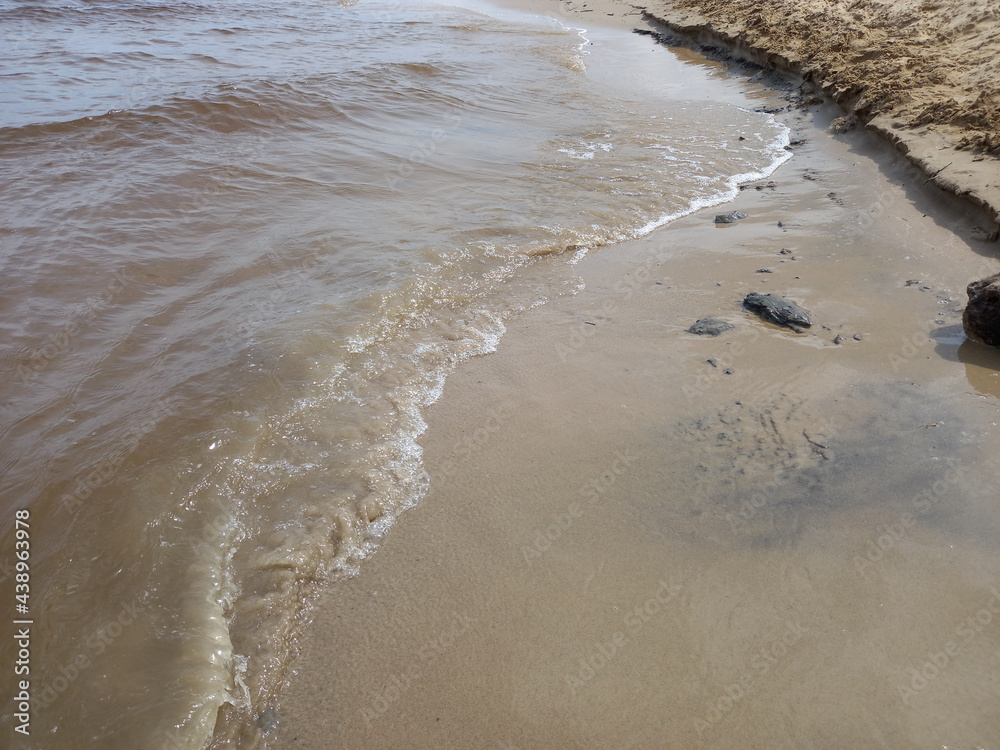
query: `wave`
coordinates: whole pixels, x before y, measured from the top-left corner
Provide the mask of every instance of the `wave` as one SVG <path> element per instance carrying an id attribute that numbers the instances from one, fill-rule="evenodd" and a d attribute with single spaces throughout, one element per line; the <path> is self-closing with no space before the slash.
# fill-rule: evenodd
<path id="1" fill-rule="evenodd" d="M 213 12 L 213 5 L 209 3 L 200 3 L 187 1 L 156 3 L 130 2 L 126 0 L 119 2 L 100 2 L 96 0 L 85 2 L 76 1 L 60 3 L 51 0 L 43 5 L 23 3 L 16 0 L 3 0 L 0 4 L 0 24 L 19 21 L 48 22 L 66 21 L 77 23 L 99 20 L 103 21 L 134 18 L 143 19 L 158 16 L 173 18 L 182 17 L 195 17 Z"/>
<path id="2" fill-rule="evenodd" d="M 334 127 L 339 120 L 348 120 L 358 126 L 375 130 L 388 130 L 387 116 L 438 108 L 461 107 L 467 104 L 460 97 L 437 90 L 432 83 L 419 80 L 448 76 L 449 72 L 438 66 L 425 63 L 394 63 L 374 66 L 342 76 L 309 77 L 291 80 L 251 80 L 222 85 L 201 93 L 197 98 L 176 96 L 135 109 L 118 109 L 63 121 L 34 123 L 11 127 L 0 127 L 0 146 L 38 145 L 40 139 L 100 131 L 103 138 L 132 142 L 136 139 L 161 138 L 166 125 L 181 133 L 204 131 L 223 133 L 282 128 Z"/>

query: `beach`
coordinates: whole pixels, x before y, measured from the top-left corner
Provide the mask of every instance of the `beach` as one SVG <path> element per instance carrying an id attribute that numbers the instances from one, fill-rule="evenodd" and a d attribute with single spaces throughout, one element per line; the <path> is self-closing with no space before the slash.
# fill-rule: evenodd
<path id="1" fill-rule="evenodd" d="M 791 128 L 792 158 L 765 179 L 746 184 L 733 202 L 686 216 L 640 239 L 590 254 L 576 266 L 582 290 L 517 316 L 494 354 L 473 359 L 451 374 L 440 400 L 429 409 L 423 444 L 430 489 L 358 575 L 323 592 L 292 667 L 275 741 L 280 748 L 467 747 L 535 748 L 992 747 L 1000 736 L 1000 621 L 996 452 L 1000 364 L 999 352 L 964 340 L 961 323 L 965 284 L 1000 269 L 989 229 L 994 205 L 984 198 L 981 213 L 868 129 L 830 130 L 845 112 L 831 102 L 789 106 L 786 91 L 769 87 L 766 76 L 680 46 L 673 52 L 717 77 L 736 77 Z M 761 320 L 740 305 L 749 291 L 785 295 L 811 312 L 813 325 L 799 333 Z M 632 8 L 594 2 L 573 5 L 588 22 L 640 26 Z M 685 329 L 708 315 L 735 325 L 718 337 L 696 336 Z M 674 3 L 671 7 L 705 6 L 730 12 L 739 3 Z M 720 226 L 713 217 L 734 209 L 747 218 Z M 677 21 L 664 3 L 649 12 Z"/>
<path id="2" fill-rule="evenodd" d="M 968 282 L 997 273 L 996 11 L 986 2 L 804 2 L 557 0 L 101 2 L 0 0 L 0 154 L 0 263 L 6 287 L 0 303 L 0 582 L 10 610 L 0 654 L 13 700 L 0 713 L 0 732 L 16 750 L 156 750 L 345 748 L 994 747 L 1000 734 L 1000 509 L 996 504 L 1000 351 L 968 340 L 961 324 Z M 761 300 L 793 311 L 788 326 L 762 312 Z"/>
<path id="3" fill-rule="evenodd" d="M 941 187 L 985 208 L 996 223 L 1000 218 L 1000 95 L 995 47 L 1000 41 L 1000 11 L 987 0 L 906 0 L 902 2 L 856 2 L 819 0 L 770 2 L 763 6 L 750 0 L 668 0 L 643 4 L 643 14 L 694 40 L 723 45 L 732 52 L 776 68 L 794 71 L 845 109 L 847 128 L 858 122 L 878 133 L 927 173 Z"/>

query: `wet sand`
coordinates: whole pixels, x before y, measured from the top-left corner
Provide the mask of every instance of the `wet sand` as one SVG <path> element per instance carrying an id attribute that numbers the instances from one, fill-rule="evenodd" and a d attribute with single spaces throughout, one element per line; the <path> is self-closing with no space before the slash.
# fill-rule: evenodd
<path id="1" fill-rule="evenodd" d="M 966 282 L 1000 269 L 996 245 L 972 238 L 981 217 L 928 184 L 916 169 L 867 132 L 830 135 L 826 126 L 842 112 L 828 105 L 787 113 L 796 155 L 765 182 L 748 186 L 734 203 L 696 213 L 633 243 L 602 249 L 574 267 L 586 288 L 516 318 L 496 353 L 467 363 L 450 377 L 422 440 L 431 486 L 421 505 L 405 515 L 358 577 L 331 586 L 317 606 L 277 716 L 276 748 L 535 748 L 992 747 L 1000 735 L 1000 511 L 995 500 L 1000 354 L 963 340 L 960 318 Z M 746 292 L 785 294 L 813 312 L 814 326 L 802 335 L 766 323 L 740 308 Z M 715 339 L 684 332 L 698 318 L 711 315 L 737 327 Z M 716 226 L 712 216 L 734 209 L 749 215 L 737 224 Z"/>

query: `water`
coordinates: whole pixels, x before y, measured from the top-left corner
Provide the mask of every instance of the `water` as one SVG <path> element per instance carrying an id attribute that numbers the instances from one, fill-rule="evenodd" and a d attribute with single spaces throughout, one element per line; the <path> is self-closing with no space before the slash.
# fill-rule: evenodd
<path id="1" fill-rule="evenodd" d="M 737 183 L 767 174 L 786 158 L 787 131 L 768 116 L 665 81 L 655 91 L 587 71 L 587 32 L 554 21 L 425 3 L 230 0 L 176 3 L 0 0 L 0 127 L 3 416 L 1 433 L 4 602 L 13 601 L 15 511 L 31 511 L 31 735 L 16 735 L 12 703 L 4 706 L 4 732 L 26 748 L 198 748 L 235 739 L 248 746 L 267 735 L 292 650 L 318 588 L 354 573 L 405 509 L 419 502 L 430 480 L 421 463 L 422 410 L 439 396 L 448 373 L 466 358 L 494 350 L 511 315 L 577 288 L 572 262 L 735 194 Z M 664 59 L 672 75 L 706 75 Z M 3 640 L 4 664 L 16 658 L 10 639 Z"/>

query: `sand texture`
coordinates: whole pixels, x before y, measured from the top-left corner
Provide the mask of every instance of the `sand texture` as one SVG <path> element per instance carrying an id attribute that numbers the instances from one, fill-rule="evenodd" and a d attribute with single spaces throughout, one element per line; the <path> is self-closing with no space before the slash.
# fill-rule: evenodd
<path id="1" fill-rule="evenodd" d="M 655 0 L 641 5 L 648 16 L 704 44 L 723 44 L 762 63 L 800 73 L 862 122 L 889 139 L 944 188 L 989 209 L 995 220 L 1000 216 L 1000 76 L 1000 6 L 992 0 L 767 0 Z"/>

